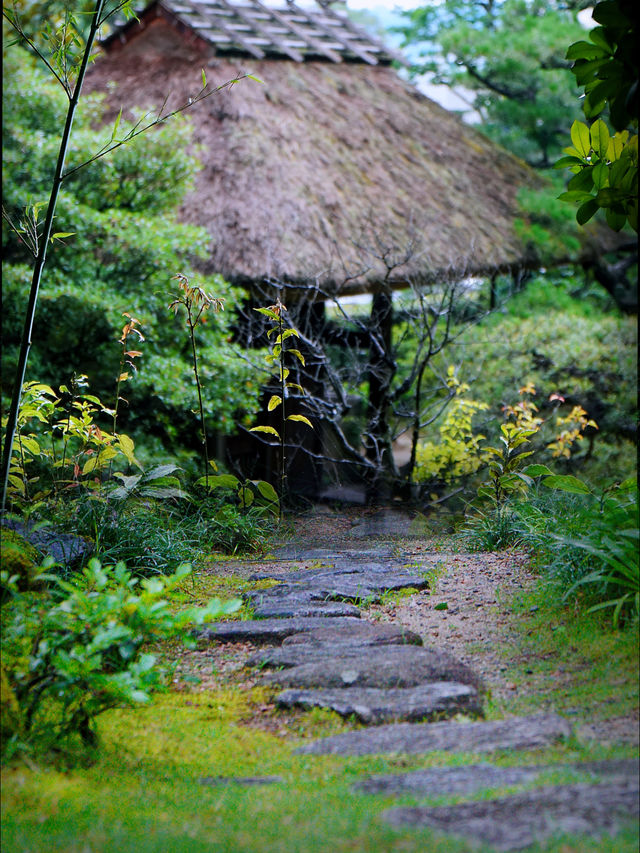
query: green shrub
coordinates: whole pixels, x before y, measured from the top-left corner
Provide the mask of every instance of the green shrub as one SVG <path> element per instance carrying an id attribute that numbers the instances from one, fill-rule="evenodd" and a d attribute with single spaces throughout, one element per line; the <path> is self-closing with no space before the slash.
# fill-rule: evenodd
<path id="1" fill-rule="evenodd" d="M 22 592 L 3 574 L 3 582 L 11 588 L 13 598 L 2 608 L 2 649 L 3 673 L 7 680 L 7 704 L 13 723 L 3 742 L 4 753 L 27 746 L 39 749 L 59 748 L 67 739 L 78 734 L 83 745 L 94 746 L 97 742 L 95 720 L 103 711 L 122 705 L 149 702 L 151 690 L 161 685 L 154 655 L 142 651 L 149 642 L 178 636 L 188 643 L 190 627 L 238 609 L 240 602 L 235 600 L 224 603 L 215 598 L 205 607 L 184 609 L 173 613 L 166 596 L 183 582 L 192 569 L 183 563 L 171 577 L 146 579 L 139 583 L 122 563 L 104 567 L 94 558 L 74 584 L 49 575 L 43 577 L 53 586 L 49 593 L 36 599 L 32 594 Z"/>

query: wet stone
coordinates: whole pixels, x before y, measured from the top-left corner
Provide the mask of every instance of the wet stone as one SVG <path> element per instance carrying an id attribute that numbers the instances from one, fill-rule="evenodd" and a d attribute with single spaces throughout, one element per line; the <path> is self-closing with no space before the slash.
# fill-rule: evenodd
<path id="1" fill-rule="evenodd" d="M 477 691 L 469 685 L 446 682 L 436 682 L 405 689 L 352 688 L 316 690 L 287 690 L 277 695 L 275 701 L 277 706 L 283 708 L 301 707 L 307 709 L 318 707 L 332 710 L 345 717 L 355 715 L 360 722 L 373 726 L 394 720 L 418 721 L 444 715 L 451 716 L 459 712 L 480 714 L 482 710 Z"/>
<path id="2" fill-rule="evenodd" d="M 426 589 L 429 585 L 425 579 L 415 576 L 388 574 L 372 578 L 360 575 L 342 576 L 333 581 L 315 583 L 296 587 L 286 586 L 285 588 L 277 587 L 268 590 L 249 593 L 246 597 L 254 606 L 260 607 L 269 603 L 291 599 L 310 602 L 326 601 L 351 602 L 360 603 L 364 602 L 377 603 L 385 593 L 409 588 Z"/>
<path id="3" fill-rule="evenodd" d="M 38 527 L 32 522 L 23 523 L 17 520 L 7 519 L 2 521 L 3 525 L 19 534 L 44 555 L 49 555 L 60 565 L 70 567 L 78 565 L 86 561 L 93 551 L 93 543 L 81 537 L 71 534 L 63 533 L 50 526 Z"/>
<path id="4" fill-rule="evenodd" d="M 345 645 L 376 646 L 403 645 L 405 644 L 422 646 L 422 639 L 418 634 L 397 624 L 368 622 L 364 620 L 346 619 L 340 622 L 336 619 L 329 620 L 317 620 L 316 626 L 310 626 L 288 636 L 283 641 L 282 646 L 303 645 L 320 647 Z"/>
<path id="5" fill-rule="evenodd" d="M 496 767 L 486 763 L 452 767 L 438 767 L 404 773 L 373 776 L 355 784 L 354 790 L 374 794 L 402 794 L 409 793 L 434 796 L 470 794 L 482 789 L 499 788 L 524 784 L 534 781 L 542 774 L 562 770 L 588 775 L 597 779 L 603 778 L 630 781 L 638 778 L 638 762 L 634 759 L 621 759 L 558 765 L 548 765 L 513 767 Z"/>
<path id="6" fill-rule="evenodd" d="M 570 736 L 573 730 L 570 725 L 563 717 L 553 714 L 509 718 L 505 720 L 484 722 L 440 722 L 410 725 L 406 723 L 380 726 L 370 730 L 352 731 L 332 736 L 306 744 L 295 751 L 301 754 L 321 754 L 362 755 L 392 753 L 421 754 L 436 751 L 482 753 L 505 749 L 531 750 L 544 748 Z"/>
<path id="7" fill-rule="evenodd" d="M 275 603 L 260 605 L 254 609 L 254 618 L 261 619 L 310 617 L 346 617 L 361 618 L 361 612 L 356 606 L 347 603 L 333 602 L 329 603 L 307 602 L 296 597 L 291 597 Z"/>
<path id="8" fill-rule="evenodd" d="M 288 666 L 285 670 L 266 675 L 263 682 L 301 688 L 316 687 L 329 688 L 349 686 L 384 688 L 407 688 L 430 682 L 446 681 L 471 685 L 481 690 L 481 680 L 471 669 L 451 655 L 438 649 L 407 645 L 364 649 L 355 645 L 347 647 L 325 645 L 319 648 L 292 645 L 261 655 L 255 655 L 253 659 L 259 661 L 259 665 Z"/>
<path id="9" fill-rule="evenodd" d="M 193 632 L 193 636 L 202 641 L 271 643 L 278 644 L 291 635 L 299 634 L 312 631 L 327 624 L 327 620 L 331 623 L 333 630 L 346 632 L 354 630 L 361 624 L 361 620 L 353 617 L 338 617 L 328 620 L 324 617 L 300 617 L 298 618 L 283 618 L 211 623 L 204 628 L 197 629 Z"/>
<path id="10" fill-rule="evenodd" d="M 223 776 L 202 777 L 197 781 L 200 785 L 216 787 L 224 787 L 233 785 L 237 785 L 249 787 L 274 784 L 283 782 L 283 777 L 274 775 L 272 776 L 241 777 Z"/>
<path id="11" fill-rule="evenodd" d="M 637 819 L 639 790 L 637 780 L 596 784 L 579 784 L 547 787 L 497 799 L 437 807 L 404 807 L 388 809 L 382 815 L 384 820 L 397 827 L 428 827 L 444 834 L 460 836 L 478 843 L 486 843 L 501 851 L 520 850 L 552 837 L 564 834 L 593 837 L 602 833 L 615 834 L 623 824 Z"/>

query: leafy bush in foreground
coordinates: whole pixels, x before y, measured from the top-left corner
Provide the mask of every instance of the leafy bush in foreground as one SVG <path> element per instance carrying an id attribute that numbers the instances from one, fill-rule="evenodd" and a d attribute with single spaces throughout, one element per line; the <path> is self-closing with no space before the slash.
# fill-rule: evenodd
<path id="1" fill-rule="evenodd" d="M 143 653 L 143 646 L 151 641 L 179 636 L 187 643 L 194 642 L 188 635 L 191 627 L 236 610 L 241 605 L 237 599 L 225 602 L 213 598 L 206 607 L 191 607 L 173 613 L 165 596 L 183 582 L 192 569 L 184 563 L 170 577 L 139 580 L 132 576 L 123 563 L 103 567 L 98 560 L 91 560 L 76 583 L 69 583 L 50 575 L 46 577 L 54 589 L 41 594 L 21 592 L 3 572 L 3 584 L 12 589 L 12 597 L 2 608 L 2 623 L 3 753 L 9 753 L 26 746 L 46 748 L 76 733 L 86 747 L 96 745 L 95 719 L 103 712 L 120 705 L 149 702 L 149 693 L 161 683 L 155 655 Z"/>

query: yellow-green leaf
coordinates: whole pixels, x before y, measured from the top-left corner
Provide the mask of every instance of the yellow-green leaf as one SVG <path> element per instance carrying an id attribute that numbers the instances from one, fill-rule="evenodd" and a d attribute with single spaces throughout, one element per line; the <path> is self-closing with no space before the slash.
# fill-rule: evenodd
<path id="1" fill-rule="evenodd" d="M 305 360 L 303 356 L 299 350 L 295 349 L 291 349 L 287 351 L 289 353 L 296 356 L 303 366 L 305 366 Z"/>
<path id="2" fill-rule="evenodd" d="M 268 411 L 272 411 L 279 405 L 282 403 L 282 398 L 277 395 L 272 395 L 268 403 Z"/>
<path id="3" fill-rule="evenodd" d="M 279 440 L 280 436 L 276 429 L 272 427 L 268 426 L 258 426 L 250 429 L 249 431 L 254 432 L 262 432 L 271 434 L 275 435 Z"/>
<path id="4" fill-rule="evenodd" d="M 93 456 L 87 460 L 83 467 L 82 472 L 84 476 L 92 472 L 96 467 L 98 463 L 97 457 Z"/>
<path id="5" fill-rule="evenodd" d="M 576 119 L 571 126 L 571 137 L 573 144 L 581 156 L 588 157 L 591 146 L 591 139 L 589 129 L 586 124 L 583 123 Z"/>
<path id="6" fill-rule="evenodd" d="M 305 423 L 306 424 L 313 429 L 313 426 L 309 420 L 309 419 L 302 415 L 293 414 L 288 416 L 285 420 L 291 420 Z"/>
<path id="7" fill-rule="evenodd" d="M 602 158 L 605 157 L 608 149 L 610 138 L 610 134 L 606 124 L 601 119 L 597 119 L 593 124 L 590 131 L 591 140 L 591 144 L 596 154 Z"/>

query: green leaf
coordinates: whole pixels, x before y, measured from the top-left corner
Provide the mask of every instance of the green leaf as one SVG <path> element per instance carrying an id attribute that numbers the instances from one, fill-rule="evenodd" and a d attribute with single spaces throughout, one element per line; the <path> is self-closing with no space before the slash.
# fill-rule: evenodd
<path id="1" fill-rule="evenodd" d="M 252 504 L 254 500 L 254 495 L 252 490 L 246 486 L 242 485 L 239 490 L 238 495 L 242 509 L 248 508 Z"/>
<path id="2" fill-rule="evenodd" d="M 573 144 L 578 152 L 585 157 L 589 156 L 591 146 L 589 129 L 586 124 L 583 123 L 576 119 L 573 123 L 571 129 L 571 137 Z"/>
<path id="3" fill-rule="evenodd" d="M 594 166 L 592 172 L 593 183 L 595 188 L 599 190 L 607 185 L 609 181 L 609 167 L 606 162 L 602 161 Z"/>
<path id="4" fill-rule="evenodd" d="M 593 178 L 592 174 L 593 170 L 593 166 L 585 166 L 569 181 L 567 186 L 569 191 L 584 191 L 588 192 L 592 190 L 593 186 Z"/>
<path id="5" fill-rule="evenodd" d="M 275 435 L 280 440 L 280 435 L 275 428 L 268 426 L 257 426 L 250 429 L 249 431 L 254 432 L 262 432 Z"/>
<path id="6" fill-rule="evenodd" d="M 305 366 L 305 360 L 303 356 L 299 350 L 295 349 L 291 349 L 287 351 L 287 352 L 295 356 L 300 361 L 303 366 Z"/>
<path id="7" fill-rule="evenodd" d="M 278 316 L 275 312 L 270 309 L 266 308 L 254 308 L 253 310 L 266 316 L 277 321 L 280 320 Z"/>
<path id="8" fill-rule="evenodd" d="M 145 481 L 166 477 L 176 471 L 183 470 L 178 466 L 170 463 L 156 466 L 145 473 L 144 477 Z"/>
<path id="9" fill-rule="evenodd" d="M 530 477 L 548 476 L 552 474 L 551 470 L 546 466 L 541 464 L 533 464 L 528 466 L 521 472 Z"/>
<path id="10" fill-rule="evenodd" d="M 204 68 L 201 69 L 202 81 L 202 87 L 203 89 L 206 88 L 207 83 L 206 81 L 206 77 Z"/>
<path id="11" fill-rule="evenodd" d="M 606 31 L 603 27 L 596 27 L 589 31 L 589 39 L 595 44 L 600 46 L 609 54 L 613 53 L 615 46 L 611 41 Z"/>
<path id="12" fill-rule="evenodd" d="M 579 225 L 583 225 L 595 215 L 600 208 L 597 200 L 592 198 L 578 208 L 576 215 L 576 220 Z"/>
<path id="13" fill-rule="evenodd" d="M 117 132 L 121 121 L 122 113 L 123 108 L 121 107 L 115 121 L 111 136 L 111 141 L 113 141 L 116 137 Z"/>
<path id="14" fill-rule="evenodd" d="M 619 231 L 624 227 L 627 218 L 625 214 L 612 208 L 607 208 L 605 212 L 607 223 L 612 230 Z"/>
<path id="15" fill-rule="evenodd" d="M 581 60 L 579 59 L 589 60 L 596 59 L 606 55 L 606 53 L 603 47 L 586 41 L 579 41 L 570 45 L 564 57 L 568 60 Z"/>
<path id="16" fill-rule="evenodd" d="M 261 79 L 256 76 L 251 74 L 247 74 L 246 76 L 247 78 L 259 83 L 263 84 L 265 83 Z"/>
<path id="17" fill-rule="evenodd" d="M 595 152 L 599 157 L 604 158 L 606 155 L 610 139 L 609 129 L 602 119 L 597 119 L 591 127 L 590 132 L 591 144 Z"/>
<path id="18" fill-rule="evenodd" d="M 542 480 L 543 484 L 549 488 L 556 489 L 576 494 L 590 494 L 591 492 L 588 486 L 582 481 L 571 475 L 551 475 Z"/>
<path id="19" fill-rule="evenodd" d="M 268 403 L 267 407 L 268 411 L 272 411 L 279 406 L 282 402 L 282 398 L 278 395 L 272 395 Z"/>
<path id="20" fill-rule="evenodd" d="M 286 420 L 298 421 L 306 424 L 313 429 L 313 426 L 309 419 L 302 415 L 293 414 L 288 416 Z"/>
<path id="21" fill-rule="evenodd" d="M 567 155 L 562 157 L 557 161 L 554 164 L 553 168 L 557 169 L 577 165 L 581 165 L 584 163 L 584 159 L 576 156 Z"/>
<path id="22" fill-rule="evenodd" d="M 578 202 L 583 203 L 588 200 L 592 197 L 590 193 L 583 191 L 570 191 L 562 193 L 558 196 L 558 200 L 574 203 Z"/>
<path id="23" fill-rule="evenodd" d="M 219 474 L 221 475 L 209 476 L 208 479 L 209 489 L 225 488 L 237 489 L 239 485 L 239 481 L 237 477 L 229 474 Z M 198 480 L 198 484 L 204 484 L 207 479 L 203 477 Z"/>
<path id="24" fill-rule="evenodd" d="M 260 494 L 267 500 L 276 503 L 279 501 L 278 496 L 273 486 L 269 483 L 262 480 L 253 481 Z"/>

